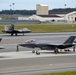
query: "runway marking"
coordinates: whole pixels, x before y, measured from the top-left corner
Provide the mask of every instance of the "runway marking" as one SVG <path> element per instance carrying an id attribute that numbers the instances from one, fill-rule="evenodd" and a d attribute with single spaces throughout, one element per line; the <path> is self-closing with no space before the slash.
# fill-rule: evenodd
<path id="1" fill-rule="evenodd" d="M 46 67 L 53 66 L 66 65 L 73 65 L 71 64 L 76 65 L 76 62 L 72 62 L 74 63 L 64 63 L 52 64 L 48 64 L 36 65 L 28 66 L 24 66 L 12 67 L 4 68 L 0 68 L 0 72 L 2 70 L 8 70 L 19 69 L 24 68 L 22 69 L 27 68 L 29 69 L 30 68 L 35 68 Z"/>
<path id="2" fill-rule="evenodd" d="M 41 65 L 36 65 L 28 66 L 24 66 L 12 67 L 4 68 L 0 68 L 0 70 L 7 70 L 16 69 L 19 68 L 17 69 L 22 68 L 34 68 L 38 67 L 36 68 L 41 67 L 45 67 L 50 66 L 48 64 L 45 64 Z"/>
<path id="3" fill-rule="evenodd" d="M 54 64 L 49 64 L 49 66 L 53 65 Z"/>
<path id="4" fill-rule="evenodd" d="M 27 58 L 31 58 L 44 57 L 48 57 L 59 56 L 63 56 L 76 55 L 75 51 L 74 53 L 66 54 L 54 54 L 50 53 L 50 51 L 45 50 L 43 51 L 42 50 L 40 55 L 36 55 L 35 53 L 32 53 L 32 51 L 26 51 L 14 52 L 8 52 L 0 53 L 0 60 L 4 60 L 13 59 L 18 59 Z M 46 51 L 47 52 L 49 53 L 47 55 Z M 43 52 L 43 53 L 42 53 L 42 52 Z M 45 53 L 44 53 L 44 52 L 45 52 Z"/>
<path id="5" fill-rule="evenodd" d="M 63 63 L 53 64 L 49 64 L 49 66 L 53 66 L 52 65 L 54 66 L 59 65 L 69 65 L 74 64 L 72 65 L 76 64 L 76 62 L 71 62 L 73 63 Z"/>

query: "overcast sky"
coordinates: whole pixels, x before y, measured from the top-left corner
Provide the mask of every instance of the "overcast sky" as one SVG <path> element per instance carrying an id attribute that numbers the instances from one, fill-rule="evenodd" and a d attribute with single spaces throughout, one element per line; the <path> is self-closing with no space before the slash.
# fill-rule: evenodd
<path id="1" fill-rule="evenodd" d="M 9 9 L 14 7 L 12 5 L 11 7 L 9 6 L 13 4 L 11 3 L 15 3 L 14 8 L 14 10 L 26 10 L 24 9 L 28 10 L 32 10 L 36 9 L 36 4 L 42 4 L 50 6 L 49 7 L 49 11 L 50 9 L 59 8 L 66 8 L 70 7 L 71 8 L 75 8 L 76 6 L 76 0 L 0 0 L 0 10 L 9 10 Z M 66 3 L 66 7 L 65 5 Z"/>

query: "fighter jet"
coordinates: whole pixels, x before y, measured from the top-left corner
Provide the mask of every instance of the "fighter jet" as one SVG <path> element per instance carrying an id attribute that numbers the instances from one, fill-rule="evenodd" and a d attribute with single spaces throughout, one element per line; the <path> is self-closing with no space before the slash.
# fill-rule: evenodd
<path id="1" fill-rule="evenodd" d="M 4 30 L 1 31 L 3 32 L 11 34 L 12 37 L 14 33 L 17 37 L 18 32 L 19 33 L 23 33 L 24 36 L 24 33 L 28 33 L 32 32 L 32 31 L 26 28 L 20 29 L 21 30 L 16 30 L 14 29 L 14 25 L 12 24 L 8 29 L 7 25 L 4 26 Z"/>
<path id="2" fill-rule="evenodd" d="M 17 51 L 19 51 L 19 46 L 30 48 L 40 48 L 42 50 L 54 50 L 54 51 L 56 54 L 60 52 L 57 50 L 61 49 L 60 50 L 68 48 L 74 46 L 73 40 L 74 41 L 76 36 L 70 36 L 64 43 L 60 44 L 56 43 L 58 44 L 54 43 L 54 44 L 49 41 L 47 43 L 47 40 L 42 40 L 44 41 L 38 40 L 33 40 L 35 39 L 28 40 L 24 43 L 20 44 L 17 45 Z M 39 55 L 41 53 L 37 50 L 36 49 L 36 54 Z M 32 53 L 35 53 L 35 50 L 33 50 Z"/>
<path id="3" fill-rule="evenodd" d="M 4 46 L 0 46 L 0 49 L 4 49 Z M 0 43 L 2 39 L 3 38 L 0 38 Z"/>

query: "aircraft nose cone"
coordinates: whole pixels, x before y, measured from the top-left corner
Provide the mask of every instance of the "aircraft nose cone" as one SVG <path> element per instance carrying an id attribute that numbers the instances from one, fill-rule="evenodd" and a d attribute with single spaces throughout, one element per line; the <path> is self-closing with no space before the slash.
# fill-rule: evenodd
<path id="1" fill-rule="evenodd" d="M 18 44 L 18 46 L 22 46 L 25 47 L 29 45 L 26 43 L 22 44 Z"/>
<path id="2" fill-rule="evenodd" d="M 19 46 L 23 46 L 25 44 L 18 44 Z"/>

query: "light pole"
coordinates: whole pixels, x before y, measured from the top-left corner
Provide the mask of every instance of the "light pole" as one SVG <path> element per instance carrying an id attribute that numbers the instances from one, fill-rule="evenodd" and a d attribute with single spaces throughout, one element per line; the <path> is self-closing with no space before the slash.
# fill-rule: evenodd
<path id="1" fill-rule="evenodd" d="M 11 17 L 10 18 L 12 19 L 12 13 L 11 10 L 12 12 L 11 6 L 13 5 L 10 5 L 10 15 Z"/>
<path id="2" fill-rule="evenodd" d="M 14 18 L 14 7 L 15 3 L 12 3 L 13 7 L 13 20 Z"/>
<path id="3" fill-rule="evenodd" d="M 65 23 L 66 21 L 66 4 L 64 4 L 65 8 Z"/>

